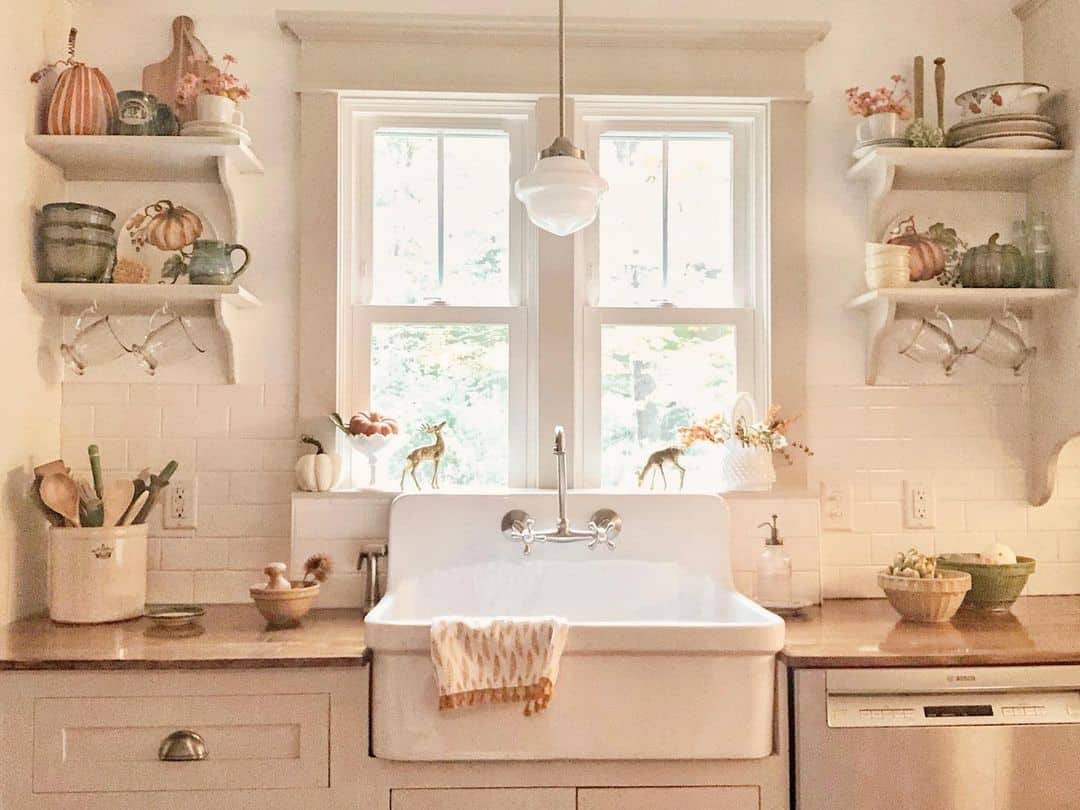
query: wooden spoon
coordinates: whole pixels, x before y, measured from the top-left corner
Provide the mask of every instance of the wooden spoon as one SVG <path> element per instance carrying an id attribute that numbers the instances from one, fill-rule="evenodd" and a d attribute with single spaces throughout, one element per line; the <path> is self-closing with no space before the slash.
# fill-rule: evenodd
<path id="1" fill-rule="evenodd" d="M 119 525 L 120 521 L 131 504 L 134 498 L 135 487 L 133 481 L 126 479 L 116 479 L 105 482 L 103 495 L 104 511 L 103 525 L 109 527 Z"/>
<path id="2" fill-rule="evenodd" d="M 77 484 L 69 475 L 62 473 L 52 473 L 43 478 L 40 489 L 40 494 L 43 502 L 51 509 L 62 516 L 72 526 L 77 528 L 81 526 L 79 515 L 79 490 Z"/>
<path id="3" fill-rule="evenodd" d="M 119 525 L 127 526 L 133 524 L 138 514 L 149 497 L 149 491 L 144 491 L 137 495 L 122 517 Z"/>

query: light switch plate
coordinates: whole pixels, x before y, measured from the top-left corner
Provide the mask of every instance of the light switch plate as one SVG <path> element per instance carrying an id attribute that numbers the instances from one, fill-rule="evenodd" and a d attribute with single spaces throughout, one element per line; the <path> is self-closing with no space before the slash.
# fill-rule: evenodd
<path id="1" fill-rule="evenodd" d="M 933 488 L 930 483 L 923 481 L 904 481 L 903 492 L 903 515 L 905 528 L 914 529 L 924 529 L 933 528 L 935 524 L 935 501 Z"/>
<path id="2" fill-rule="evenodd" d="M 852 531 L 853 527 L 852 515 L 854 496 L 854 485 L 848 481 L 821 481 L 820 486 L 821 522 L 822 531 Z"/>
<path id="3" fill-rule="evenodd" d="M 195 529 L 197 524 L 197 494 L 196 479 L 188 480 L 172 480 L 164 491 L 163 528 L 168 529 Z"/>

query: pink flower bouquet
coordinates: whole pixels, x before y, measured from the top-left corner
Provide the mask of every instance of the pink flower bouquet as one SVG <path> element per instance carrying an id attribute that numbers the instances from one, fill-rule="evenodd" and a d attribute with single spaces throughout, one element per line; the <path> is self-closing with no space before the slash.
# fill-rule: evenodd
<path id="1" fill-rule="evenodd" d="M 853 116 L 867 117 L 880 113 L 895 113 L 905 120 L 911 117 L 912 113 L 910 106 L 911 94 L 904 86 L 904 80 L 900 75 L 895 74 L 890 77 L 894 85 L 890 88 L 882 87 L 872 90 L 861 90 L 857 87 L 846 88 L 849 113 Z"/>
<path id="2" fill-rule="evenodd" d="M 231 66 L 238 62 L 231 54 L 225 54 L 223 58 L 224 68 L 200 75 L 190 71 L 183 74 L 178 81 L 176 101 L 179 106 L 189 106 L 200 95 L 214 95 L 226 97 L 235 102 L 249 98 L 250 90 L 247 84 L 242 82 L 232 71 Z M 189 58 L 193 64 L 200 63 L 211 64 L 212 60 L 193 56 Z"/>

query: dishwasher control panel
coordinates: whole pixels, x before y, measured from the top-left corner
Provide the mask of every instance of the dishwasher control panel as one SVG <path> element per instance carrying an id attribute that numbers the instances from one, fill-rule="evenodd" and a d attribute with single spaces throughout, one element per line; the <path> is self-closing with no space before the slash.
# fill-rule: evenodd
<path id="1" fill-rule="evenodd" d="M 1033 691 L 1025 692 L 981 693 L 975 692 L 954 693 L 892 694 L 884 693 L 862 694 L 827 694 L 827 726 L 834 728 L 859 728 L 977 725 L 1064 724 L 1080 724 L 1080 691 Z"/>

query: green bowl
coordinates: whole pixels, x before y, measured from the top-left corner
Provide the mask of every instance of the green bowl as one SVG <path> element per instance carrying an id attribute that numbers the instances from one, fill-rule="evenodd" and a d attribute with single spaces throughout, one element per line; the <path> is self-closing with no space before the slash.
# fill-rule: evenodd
<path id="1" fill-rule="evenodd" d="M 1020 595 L 1036 565 L 1034 558 L 1018 556 L 1017 563 L 1000 565 L 981 563 L 977 554 L 950 554 L 937 557 L 937 568 L 967 572 L 971 575 L 971 587 L 964 599 L 962 608 L 968 610 L 991 611 L 1008 611 Z"/>

